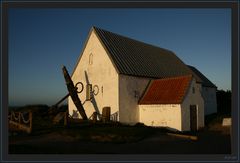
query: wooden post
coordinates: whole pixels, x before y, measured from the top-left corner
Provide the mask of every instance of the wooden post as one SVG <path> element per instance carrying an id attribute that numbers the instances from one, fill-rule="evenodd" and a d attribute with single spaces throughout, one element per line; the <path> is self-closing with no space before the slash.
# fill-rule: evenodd
<path id="1" fill-rule="evenodd" d="M 64 114 L 64 126 L 67 126 L 68 122 L 68 112 L 67 110 Z"/>
<path id="2" fill-rule="evenodd" d="M 110 122 L 111 108 L 109 107 L 103 107 L 102 114 L 102 119 L 103 123 Z"/>
<path id="3" fill-rule="evenodd" d="M 33 132 L 32 131 L 32 113 L 33 112 L 29 111 L 29 122 L 30 124 L 29 129 L 30 129 L 29 133 Z"/>
<path id="4" fill-rule="evenodd" d="M 11 112 L 11 116 L 10 119 L 12 122 L 13 118 L 13 112 Z"/>
<path id="5" fill-rule="evenodd" d="M 93 112 L 93 123 L 96 123 L 97 121 L 97 112 Z"/>
<path id="6" fill-rule="evenodd" d="M 21 122 L 21 112 L 18 112 L 18 119 L 20 125 Z"/>

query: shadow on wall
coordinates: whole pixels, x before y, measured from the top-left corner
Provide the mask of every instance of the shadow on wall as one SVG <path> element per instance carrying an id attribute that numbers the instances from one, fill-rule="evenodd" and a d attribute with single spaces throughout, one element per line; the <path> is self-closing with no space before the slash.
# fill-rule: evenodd
<path id="1" fill-rule="evenodd" d="M 91 91 L 90 94 L 91 99 L 91 103 L 92 103 L 95 110 L 98 114 L 98 118 L 100 119 L 99 115 L 100 113 L 99 109 L 97 105 L 97 103 L 95 99 L 95 96 L 93 91 Z M 87 85 L 91 84 L 88 77 L 87 71 L 83 71 L 85 72 L 85 77 Z"/>

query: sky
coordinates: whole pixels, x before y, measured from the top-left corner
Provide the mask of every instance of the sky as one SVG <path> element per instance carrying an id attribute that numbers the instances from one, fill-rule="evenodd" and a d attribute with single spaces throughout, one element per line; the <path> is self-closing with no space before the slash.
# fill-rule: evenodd
<path id="1" fill-rule="evenodd" d="M 112 9 L 70 8 L 66 9 L 14 8 L 10 8 L 8 15 L 8 56 L 9 70 L 8 74 L 9 106 L 18 106 L 32 104 L 42 104 L 53 105 L 60 99 L 67 94 L 67 89 L 62 72 L 62 65 L 66 66 L 71 75 L 91 27 L 94 26 L 147 43 L 155 45 L 172 51 L 186 64 L 194 66 L 199 70 L 219 88 L 217 89 L 231 90 L 231 10 L 226 8 L 218 9 L 186 9 L 144 8 Z"/>

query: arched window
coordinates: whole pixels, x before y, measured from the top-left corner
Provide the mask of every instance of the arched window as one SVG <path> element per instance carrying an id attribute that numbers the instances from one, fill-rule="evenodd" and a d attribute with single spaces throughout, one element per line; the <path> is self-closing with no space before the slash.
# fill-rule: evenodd
<path id="1" fill-rule="evenodd" d="M 90 53 L 89 58 L 89 65 L 92 65 L 93 63 L 93 55 L 94 54 Z"/>

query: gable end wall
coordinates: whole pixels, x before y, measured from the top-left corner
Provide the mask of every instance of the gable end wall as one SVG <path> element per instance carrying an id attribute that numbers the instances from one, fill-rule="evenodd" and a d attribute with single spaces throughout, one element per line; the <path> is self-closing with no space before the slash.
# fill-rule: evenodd
<path id="1" fill-rule="evenodd" d="M 72 81 L 73 79 L 74 84 L 80 81 L 84 84 L 84 88 L 83 92 L 78 94 L 79 97 L 82 103 L 86 113 L 89 118 L 95 110 L 102 114 L 102 108 L 106 106 L 111 106 L 111 115 L 119 110 L 118 103 L 119 103 L 118 98 L 119 100 L 118 93 L 119 95 L 118 84 L 118 74 L 106 52 L 104 48 L 93 30 L 89 36 L 89 38 L 86 44 L 85 48 L 72 76 Z M 98 89 L 98 94 L 93 96 L 95 97 L 90 101 L 86 101 L 86 87 L 87 83 L 92 84 L 92 86 L 97 85 Z M 72 115 L 75 109 L 76 112 L 76 108 L 73 103 L 71 98 L 68 98 L 69 114 Z M 90 54 L 92 54 L 92 61 L 89 61 Z M 97 93 L 97 88 L 96 91 Z"/>
<path id="2" fill-rule="evenodd" d="M 210 87 L 204 87 L 203 85 L 202 90 L 202 95 L 204 100 L 205 114 L 206 115 L 213 114 L 211 113 L 216 113 L 217 111 L 217 105 L 216 92 L 216 88 Z"/>
<path id="3" fill-rule="evenodd" d="M 198 129 L 202 127 L 204 127 L 204 102 L 203 98 L 201 94 L 201 85 L 198 85 L 196 82 L 195 78 L 194 77 L 191 83 L 186 95 L 181 105 L 182 117 L 182 131 L 189 131 L 190 129 L 190 105 L 196 105 L 197 107 L 197 125 Z M 195 93 L 193 93 L 193 86 L 195 90 Z"/>

